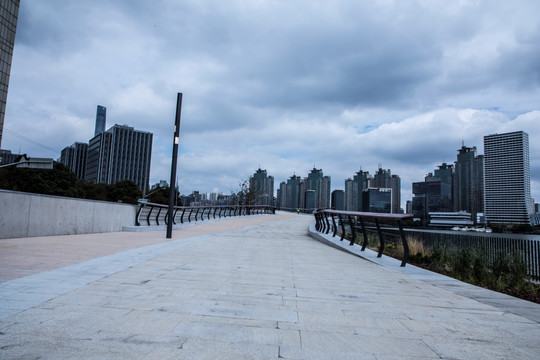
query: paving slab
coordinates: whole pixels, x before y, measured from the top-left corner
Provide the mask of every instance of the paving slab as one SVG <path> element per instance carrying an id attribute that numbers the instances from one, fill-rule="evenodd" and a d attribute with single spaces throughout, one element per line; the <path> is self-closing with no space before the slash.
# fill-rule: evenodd
<path id="1" fill-rule="evenodd" d="M 137 233 L 113 233 L 60 239 L 51 236 L 51 247 L 70 249 L 57 265 L 44 254 L 32 258 L 32 241 L 27 240 L 31 275 L 0 282 L 0 359 L 48 358 L 61 359 L 117 358 L 122 359 L 478 359 L 532 359 L 540 357 L 540 323 L 530 316 L 523 316 L 512 310 L 516 303 L 497 301 L 488 305 L 489 292 L 482 292 L 483 299 L 477 299 L 474 289 L 454 283 L 447 287 L 447 280 L 411 267 L 407 270 L 396 268 L 392 263 L 382 264 L 328 246 L 310 236 L 309 231 L 314 219 L 309 215 L 280 214 L 273 216 L 252 217 L 194 226 L 173 232 L 173 240 L 163 240 L 157 232 Z M 34 243 L 45 252 L 47 237 Z M 525 315 L 539 311 L 537 306 L 529 305 Z M 23 248 L 17 248 L 20 258 L 24 258 Z"/>

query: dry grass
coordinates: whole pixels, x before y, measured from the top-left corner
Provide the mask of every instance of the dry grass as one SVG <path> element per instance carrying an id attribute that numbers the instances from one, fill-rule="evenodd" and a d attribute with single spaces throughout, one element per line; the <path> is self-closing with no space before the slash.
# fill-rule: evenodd
<path id="1" fill-rule="evenodd" d="M 423 256 L 431 256 L 433 252 L 431 251 L 433 250 L 425 246 L 424 245 L 417 237 L 413 236 L 407 236 L 407 241 L 409 248 L 409 254 L 414 255 L 420 254 Z"/>

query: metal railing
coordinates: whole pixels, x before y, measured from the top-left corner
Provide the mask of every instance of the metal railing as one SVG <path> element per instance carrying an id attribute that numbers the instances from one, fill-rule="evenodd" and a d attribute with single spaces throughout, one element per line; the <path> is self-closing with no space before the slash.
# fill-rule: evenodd
<path id="1" fill-rule="evenodd" d="M 527 274 L 534 281 L 540 281 L 540 237 L 532 235 L 512 234 L 482 233 L 455 231 L 434 231 L 432 230 L 426 231 L 410 229 L 405 229 L 407 236 L 422 243 L 424 247 L 432 250 L 437 249 L 448 248 L 478 250 L 482 251 L 486 258 L 488 264 L 491 266 L 500 254 L 518 255 L 521 259 L 526 267 Z"/>
<path id="2" fill-rule="evenodd" d="M 175 206 L 173 214 L 173 224 L 184 223 L 187 219 L 187 222 L 208 220 L 225 217 L 254 215 L 261 214 L 275 214 L 275 208 L 271 206 L 261 205 L 214 205 L 210 206 L 196 206 L 192 207 L 186 206 Z M 137 226 L 145 225 L 149 226 L 154 225 L 164 225 L 168 224 L 168 205 L 146 202 L 139 202 L 139 208 L 136 213 L 136 217 L 135 222 Z"/>
<path id="3" fill-rule="evenodd" d="M 407 214 L 395 214 L 362 212 L 355 212 L 325 209 L 314 212 L 316 223 L 315 227 L 318 232 L 329 234 L 331 229 L 333 238 L 339 233 L 341 237 L 340 242 L 346 237 L 350 237 L 350 245 L 354 245 L 358 233 L 362 234 L 363 238 L 361 251 L 364 251 L 367 246 L 370 239 L 369 233 L 377 234 L 378 240 L 378 252 L 377 257 L 382 257 L 386 248 L 388 252 L 399 252 L 398 248 L 402 247 L 401 262 L 402 268 L 406 265 L 409 255 L 409 248 L 405 234 L 402 225 L 402 221 L 413 217 L 413 215 Z"/>

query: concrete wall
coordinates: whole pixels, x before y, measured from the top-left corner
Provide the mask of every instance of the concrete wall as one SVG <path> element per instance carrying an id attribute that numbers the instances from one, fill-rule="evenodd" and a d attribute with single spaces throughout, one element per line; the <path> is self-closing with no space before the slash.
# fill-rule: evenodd
<path id="1" fill-rule="evenodd" d="M 122 231 L 122 227 L 135 225 L 135 219 L 137 206 L 133 205 L 53 196 L 0 190 L 0 239 L 9 238 L 94 233 Z"/>

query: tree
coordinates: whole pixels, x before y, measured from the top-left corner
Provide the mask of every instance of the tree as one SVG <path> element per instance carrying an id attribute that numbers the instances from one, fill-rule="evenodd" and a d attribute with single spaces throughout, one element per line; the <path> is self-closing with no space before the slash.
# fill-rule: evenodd
<path id="1" fill-rule="evenodd" d="M 240 189 L 236 194 L 232 193 L 233 197 L 236 197 L 237 204 L 242 205 L 255 205 L 256 195 L 255 189 L 250 186 L 251 178 L 242 181 L 239 185 Z"/>
<path id="2" fill-rule="evenodd" d="M 135 204 L 142 195 L 136 184 L 131 181 L 122 181 L 112 185 L 102 184 L 98 184 L 83 180 L 78 180 L 73 172 L 67 167 L 59 162 L 55 162 L 52 170 L 44 169 L 36 169 L 9 167 L 0 168 L 0 188 L 8 190 L 33 193 L 106 201 L 120 201 L 128 203 Z"/>
<path id="3" fill-rule="evenodd" d="M 169 201 L 169 195 L 170 189 L 169 185 L 164 187 L 159 187 L 150 192 L 147 196 L 147 198 L 150 202 L 159 204 L 163 204 L 168 205 Z M 179 195 L 180 195 L 178 191 L 176 191 L 176 201 L 175 205 L 181 206 L 182 205 L 182 201 Z"/>
<path id="4" fill-rule="evenodd" d="M 133 204 L 137 204 L 138 199 L 142 197 L 142 193 L 134 182 L 129 180 L 125 180 L 116 183 L 109 186 L 108 190 L 107 195 L 109 201 L 123 202 Z"/>
<path id="5" fill-rule="evenodd" d="M 44 169 L 34 169 L 10 167 L 0 169 L 0 187 L 9 190 L 34 193 L 62 196 L 75 197 L 80 197 L 83 195 L 80 188 L 77 185 L 77 178 L 70 169 L 61 163 L 55 162 L 52 170 Z"/>

